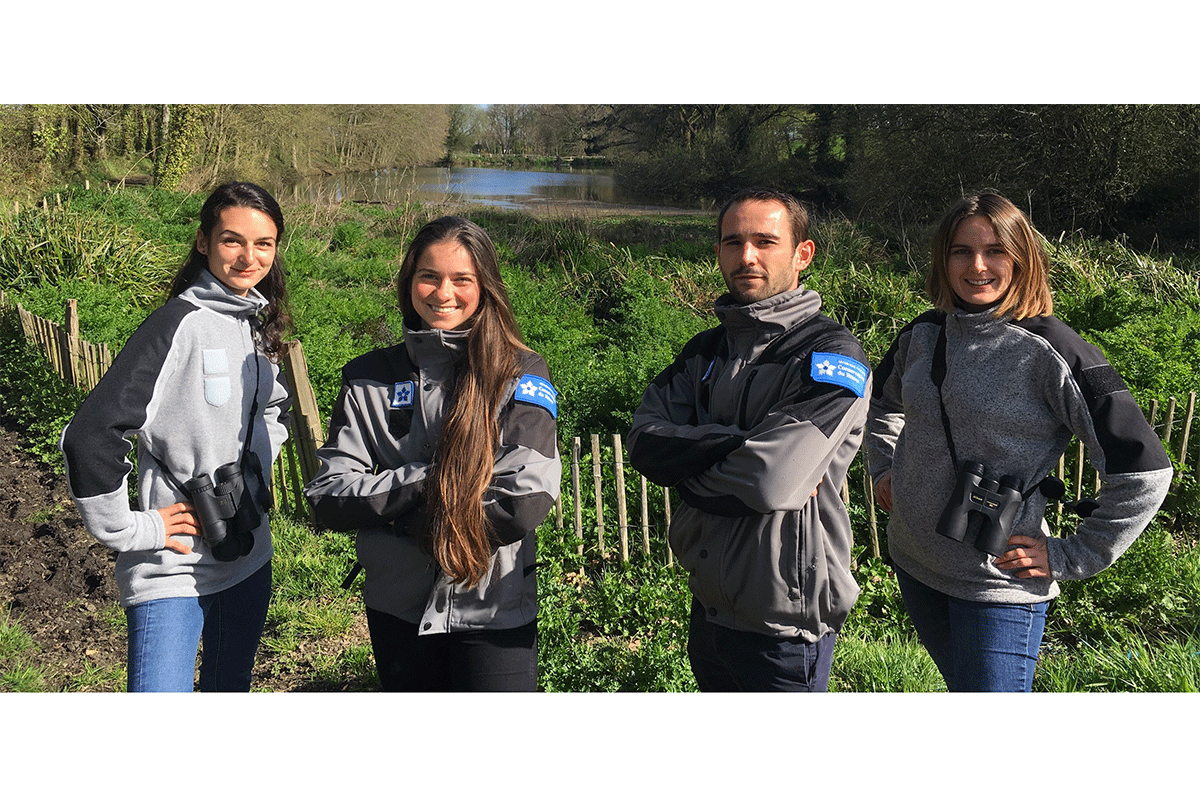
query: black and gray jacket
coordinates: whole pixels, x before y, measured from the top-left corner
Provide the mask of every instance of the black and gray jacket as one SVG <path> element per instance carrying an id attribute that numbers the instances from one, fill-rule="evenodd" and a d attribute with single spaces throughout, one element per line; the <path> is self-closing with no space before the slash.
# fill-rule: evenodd
<path id="1" fill-rule="evenodd" d="M 466 331 L 416 330 L 405 324 L 403 343 L 360 356 L 343 367 L 343 384 L 325 445 L 318 451 L 321 468 L 305 490 L 319 521 L 334 530 L 357 530 L 356 552 L 366 574 L 364 597 L 367 606 L 418 625 L 420 634 L 519 627 L 536 620 L 535 531 L 558 497 L 561 476 L 556 437 L 557 396 L 544 361 L 534 353 L 525 354 L 522 378 L 514 379 L 500 407 L 500 440 L 491 484 L 483 501 L 499 543 L 486 576 L 472 589 L 451 583 L 425 547 L 423 488 L 438 444 L 444 410 L 453 387 L 455 364 L 466 348 Z"/>
<path id="2" fill-rule="evenodd" d="M 875 481 L 891 470 L 893 507 L 888 520 L 889 553 L 897 565 L 928 586 L 963 600 L 1030 604 L 1059 594 L 1054 578 L 1018 578 L 993 566 L 992 558 L 970 545 L 937 535 L 935 526 L 951 495 L 956 476 L 930 370 L 939 330 L 945 325 L 946 359 L 942 396 L 959 462 L 979 461 L 995 474 L 1016 476 L 1023 492 L 1030 492 L 1012 522 L 1011 533 L 1033 536 L 1049 534 L 1044 521 L 1045 499 L 1034 487 L 1051 473 L 1073 434 L 1082 440 L 1101 479 L 1100 506 L 1069 537 L 1047 539 L 1050 570 L 1056 579 L 1084 579 L 1111 565 L 1149 524 L 1165 497 L 1173 475 L 1169 458 L 1119 374 L 1097 349 L 1052 315 L 1016 321 L 994 318 L 991 311 L 971 313 L 956 309 L 951 315 L 929 310 L 904 327 L 876 370 L 867 438 L 870 472 Z"/>
<path id="3" fill-rule="evenodd" d="M 218 561 L 199 536 L 188 540 L 193 552 L 187 556 L 165 548 L 165 527 L 157 510 L 188 499 L 181 487 L 187 480 L 241 459 L 254 399 L 258 400 L 258 413 L 253 420 L 252 448 L 267 474 L 287 437 L 287 410 L 291 401 L 279 369 L 255 347 L 254 320 L 267 301 L 254 289 L 245 297 L 234 294 L 205 269 L 191 286 L 151 314 L 130 337 L 97 387 L 90 392 L 60 438 L 70 492 L 90 534 L 117 552 L 116 575 L 123 607 L 155 599 L 213 594 L 237 584 L 268 562 L 273 552 L 265 510 L 250 553 L 231 562 Z M 138 510 L 131 509 L 128 492 L 130 438 L 137 436 Z"/>
<path id="4" fill-rule="evenodd" d="M 841 628 L 859 593 L 850 572 L 853 531 L 839 491 L 863 436 L 871 371 L 860 344 L 846 328 L 821 314 L 819 295 L 802 287 L 750 305 L 738 305 L 726 294 L 714 306 L 721 325 L 694 337 L 645 391 L 629 434 L 630 462 L 653 483 L 672 487 L 683 502 L 673 515 L 669 535 L 672 548 L 689 574 L 690 589 L 714 623 L 733 629 L 814 641 Z"/>

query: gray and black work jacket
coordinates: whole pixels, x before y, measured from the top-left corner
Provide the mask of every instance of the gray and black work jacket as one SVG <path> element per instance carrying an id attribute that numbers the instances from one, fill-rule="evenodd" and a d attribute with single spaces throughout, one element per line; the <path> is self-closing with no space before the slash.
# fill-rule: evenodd
<path id="1" fill-rule="evenodd" d="M 631 463 L 652 482 L 671 487 L 682 501 L 672 516 L 669 537 L 674 552 L 689 573 L 689 587 L 712 623 L 738 630 L 814 641 L 841 628 L 859 593 L 851 572 L 852 530 L 840 489 L 863 436 L 871 372 L 861 345 L 846 328 L 820 313 L 820 296 L 802 287 L 749 305 L 737 305 L 727 294 L 714 305 L 720 325 L 693 338 L 645 391 L 628 437 Z"/>
<path id="2" fill-rule="evenodd" d="M 453 389 L 456 363 L 465 352 L 467 332 L 412 328 L 405 323 L 403 343 L 358 357 L 343 367 L 343 386 L 331 419 L 327 441 L 319 451 L 320 469 L 305 491 L 320 522 L 334 530 L 357 530 L 356 554 L 366 573 L 364 596 L 367 606 L 417 625 L 420 634 L 519 627 L 536 620 L 535 530 L 551 509 L 559 493 L 561 470 L 556 438 L 557 395 L 542 357 L 525 352 L 521 377 L 512 380 L 499 409 L 500 438 L 491 483 L 484 496 L 484 508 L 498 540 L 487 575 L 473 589 L 449 581 L 426 546 L 424 486 L 436 452 L 444 411 Z"/>

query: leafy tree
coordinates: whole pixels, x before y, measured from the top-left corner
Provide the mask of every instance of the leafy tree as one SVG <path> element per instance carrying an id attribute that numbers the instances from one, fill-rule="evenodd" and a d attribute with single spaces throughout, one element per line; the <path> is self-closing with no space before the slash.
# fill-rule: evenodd
<path id="1" fill-rule="evenodd" d="M 201 122 L 202 107 L 193 105 L 178 105 L 172 110 L 170 106 L 164 106 L 163 125 L 165 132 L 165 140 L 161 160 L 156 162 L 155 182 L 158 187 L 169 190 L 178 188 L 190 171 L 198 140 L 202 131 Z"/>
<path id="2" fill-rule="evenodd" d="M 1200 108 L 1195 106 L 1063 105 L 928 105 L 924 106 L 865 106 L 858 109 L 861 141 L 846 179 L 846 191 L 857 211 L 907 235 L 933 222 L 962 192 L 989 186 L 1000 190 L 1024 208 L 1046 233 L 1078 230 L 1093 235 L 1114 236 L 1125 232 L 1147 244 L 1156 236 L 1178 242 L 1194 241 L 1200 168 L 1194 155 L 1200 134 Z"/>

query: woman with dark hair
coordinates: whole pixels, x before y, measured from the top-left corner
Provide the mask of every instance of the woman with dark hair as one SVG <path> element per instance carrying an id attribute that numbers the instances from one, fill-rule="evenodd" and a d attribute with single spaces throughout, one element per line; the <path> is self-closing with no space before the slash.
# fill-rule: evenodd
<path id="1" fill-rule="evenodd" d="M 927 292 L 935 307 L 904 327 L 876 370 L 866 438 L 875 494 L 888 514 L 888 544 L 906 606 L 920 638 L 952 691 L 1031 691 L 1049 601 L 1060 592 L 1056 580 L 1088 578 L 1111 565 L 1150 523 L 1166 495 L 1173 473 L 1169 458 L 1123 381 L 1101 352 L 1054 317 L 1045 249 L 1025 214 L 993 190 L 965 197 L 946 214 L 934 236 Z M 1052 538 L 1044 519 L 1046 498 L 1058 495 L 1049 476 L 1073 434 L 1085 443 L 1103 486 L 1094 509 L 1075 506 L 1083 517 L 1073 535 Z"/>
<path id="2" fill-rule="evenodd" d="M 557 395 L 543 359 L 523 344 L 500 273 L 496 252 L 486 233 L 467 219 L 443 216 L 420 229 L 406 254 L 397 278 L 399 304 L 403 314 L 403 342 L 354 359 L 343 368 L 343 385 L 324 446 L 319 450 L 320 470 L 305 490 L 319 521 L 335 530 L 357 530 L 356 554 L 366 573 L 364 596 L 377 670 L 384 690 L 532 691 L 537 689 L 535 531 L 557 499 L 561 474 L 556 438 Z"/>
<path id="3" fill-rule="evenodd" d="M 280 374 L 281 337 L 289 325 L 283 265 L 278 252 L 284 229 L 282 211 L 269 193 L 251 183 L 229 183 L 214 190 L 205 203 L 191 253 L 173 281 L 166 304 L 152 313 L 129 338 L 111 367 L 64 430 L 61 441 L 70 491 L 90 534 L 117 552 L 116 575 L 128 623 L 127 686 L 129 691 L 192 691 L 198 650 L 203 639 L 200 691 L 247 691 L 270 596 L 272 544 L 266 512 L 270 503 L 269 470 L 287 436 L 288 392 Z M 130 438 L 137 437 L 138 510 L 131 509 L 127 489 Z"/>

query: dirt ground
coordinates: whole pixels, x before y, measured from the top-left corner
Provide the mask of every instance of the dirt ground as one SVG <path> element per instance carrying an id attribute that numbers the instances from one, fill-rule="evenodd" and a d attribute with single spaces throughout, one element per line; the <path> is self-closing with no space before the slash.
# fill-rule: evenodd
<path id="1" fill-rule="evenodd" d="M 37 651 L 25 660 L 48 675 L 47 690 L 65 690 L 73 677 L 87 671 L 86 665 L 106 671 L 123 665 L 125 658 L 125 633 L 114 575 L 115 555 L 88 535 L 68 495 L 65 480 L 20 448 L 21 434 L 10 418 L 0 416 L 0 598 L 9 614 L 35 642 Z"/>
<path id="2" fill-rule="evenodd" d="M 34 640 L 34 650 L 20 655 L 21 662 L 41 671 L 46 691 L 123 691 L 126 642 L 125 625 L 114 574 L 115 554 L 88 535 L 67 491 L 66 480 L 21 448 L 22 434 L 12 420 L 0 413 L 0 597 L 1 607 Z M 314 682 L 296 669 L 273 669 L 266 652 L 260 648 L 253 679 L 254 691 L 320 691 L 363 690 L 359 685 Z M 345 646 L 366 639 L 365 629 L 354 629 L 346 641 L 327 641 L 324 646 Z M 99 682 L 88 674 L 107 676 Z M 10 666 L 0 661 L 0 671 Z"/>

